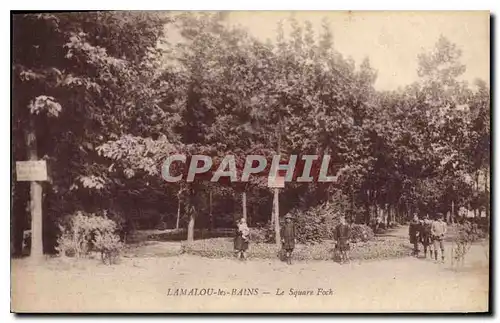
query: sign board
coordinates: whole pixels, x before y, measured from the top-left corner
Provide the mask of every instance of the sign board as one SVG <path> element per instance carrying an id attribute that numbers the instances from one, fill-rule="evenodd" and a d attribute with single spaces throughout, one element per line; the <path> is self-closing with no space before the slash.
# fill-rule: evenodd
<path id="1" fill-rule="evenodd" d="M 37 161 L 20 161 L 16 162 L 16 173 L 17 181 L 47 181 L 47 172 L 46 161 L 42 160 Z"/>

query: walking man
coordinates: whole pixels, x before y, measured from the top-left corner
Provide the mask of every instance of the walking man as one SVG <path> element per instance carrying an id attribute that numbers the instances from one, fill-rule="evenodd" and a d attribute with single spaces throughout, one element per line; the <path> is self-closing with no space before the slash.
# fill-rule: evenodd
<path id="1" fill-rule="evenodd" d="M 410 223 L 409 228 L 409 233 L 410 243 L 413 244 L 413 250 L 412 255 L 416 257 L 418 257 L 419 251 L 418 245 L 420 236 L 421 229 L 421 225 L 417 215 L 415 212 L 413 219 Z"/>
<path id="2" fill-rule="evenodd" d="M 292 220 L 292 218 L 288 213 L 285 217 L 285 223 L 282 229 L 281 235 L 282 239 L 282 247 L 286 254 L 285 255 L 287 263 L 291 265 L 292 263 L 292 253 L 294 249 L 296 241 L 295 234 L 295 226 Z"/>
<path id="3" fill-rule="evenodd" d="M 434 251 L 434 258 L 437 262 L 438 258 L 438 245 L 441 252 L 441 259 L 443 263 L 445 258 L 444 249 L 444 238 L 447 231 L 447 226 L 444 220 L 444 216 L 442 213 L 438 213 L 437 220 L 432 223 L 431 230 L 432 237 L 433 241 Z"/>
<path id="4" fill-rule="evenodd" d="M 349 261 L 348 252 L 350 248 L 349 242 L 350 234 L 350 229 L 346 221 L 345 216 L 340 216 L 340 224 L 338 224 L 335 230 L 335 235 L 337 242 L 335 248 L 340 254 L 340 263 Z"/>
<path id="5" fill-rule="evenodd" d="M 430 220 L 428 215 L 426 215 L 425 219 L 421 221 L 421 225 L 420 230 L 421 228 L 420 237 L 420 242 L 422 243 L 424 251 L 424 257 L 427 258 L 427 251 L 429 248 L 431 258 L 432 260 L 432 250 L 430 247 L 432 240 L 431 229 L 432 225 L 432 221 Z"/>

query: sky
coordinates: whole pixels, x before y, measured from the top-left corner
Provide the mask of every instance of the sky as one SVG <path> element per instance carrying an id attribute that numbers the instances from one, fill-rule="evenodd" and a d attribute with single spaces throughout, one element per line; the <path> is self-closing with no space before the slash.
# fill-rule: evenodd
<path id="1" fill-rule="evenodd" d="M 365 57 L 369 57 L 371 64 L 379 73 L 374 87 L 379 90 L 394 90 L 417 80 L 417 55 L 432 49 L 441 34 L 457 45 L 462 51 L 462 63 L 466 65 L 466 71 L 462 78 L 472 83 L 478 77 L 489 83 L 490 75 L 490 56 L 489 13 L 485 11 L 427 12 L 423 11 L 407 12 L 369 12 L 297 11 L 293 14 L 298 21 L 311 21 L 315 31 L 320 32 L 322 20 L 325 16 L 329 20 L 332 28 L 335 48 L 346 57 L 351 56 L 358 66 Z M 284 24 L 293 12 L 287 11 L 234 11 L 229 14 L 228 23 L 245 27 L 253 35 L 263 40 L 275 38 L 277 23 L 282 19 Z"/>

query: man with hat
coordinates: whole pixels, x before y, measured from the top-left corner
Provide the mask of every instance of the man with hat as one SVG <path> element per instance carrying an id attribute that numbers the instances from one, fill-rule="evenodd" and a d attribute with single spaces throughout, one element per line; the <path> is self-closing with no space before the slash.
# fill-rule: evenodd
<path id="1" fill-rule="evenodd" d="M 412 255 L 416 257 L 418 257 L 419 251 L 418 245 L 420 237 L 421 228 L 421 224 L 419 220 L 418 215 L 419 214 L 415 213 L 413 219 L 410 223 L 409 228 L 409 234 L 410 242 L 413 246 L 413 250 Z"/>
<path id="2" fill-rule="evenodd" d="M 424 251 L 424 257 L 427 258 L 427 252 L 429 249 L 431 260 L 433 255 L 432 250 L 430 246 L 432 242 L 431 228 L 432 226 L 433 221 L 431 220 L 430 219 L 428 214 L 426 214 L 425 218 L 421 220 L 421 227 L 420 225 L 421 230 L 419 235 L 420 237 L 420 242 L 422 243 Z"/>
<path id="3" fill-rule="evenodd" d="M 288 264 L 292 264 L 292 253 L 294 249 L 296 241 L 295 234 L 296 234 L 295 230 L 295 226 L 292 220 L 292 216 L 288 214 L 285 217 L 285 223 L 282 228 L 281 237 L 282 247 L 286 254 L 285 253 L 286 260 Z"/>
<path id="4" fill-rule="evenodd" d="M 350 230 L 349 226 L 346 222 L 346 218 L 342 215 L 340 218 L 340 223 L 336 226 L 335 231 L 335 237 L 337 241 L 335 248 L 340 254 L 340 263 L 349 261 L 348 252 L 350 248 L 349 244 L 350 234 Z"/>
<path id="5" fill-rule="evenodd" d="M 441 259 L 444 263 L 444 238 L 447 231 L 447 226 L 444 220 L 444 216 L 442 213 L 438 213 L 436 221 L 432 222 L 431 231 L 434 249 L 434 257 L 436 262 L 438 259 L 438 244 L 441 251 Z"/>

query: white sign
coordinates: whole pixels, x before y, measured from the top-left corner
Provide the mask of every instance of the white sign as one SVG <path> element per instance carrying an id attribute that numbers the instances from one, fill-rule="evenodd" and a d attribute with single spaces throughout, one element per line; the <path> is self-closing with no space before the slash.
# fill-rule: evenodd
<path id="1" fill-rule="evenodd" d="M 279 176 L 269 176 L 268 179 L 268 187 L 273 188 L 284 188 L 285 186 L 285 177 L 283 176 Z"/>
<path id="2" fill-rule="evenodd" d="M 47 172 L 46 161 L 42 160 L 38 161 L 20 161 L 16 162 L 16 173 L 17 181 L 47 181 Z"/>

